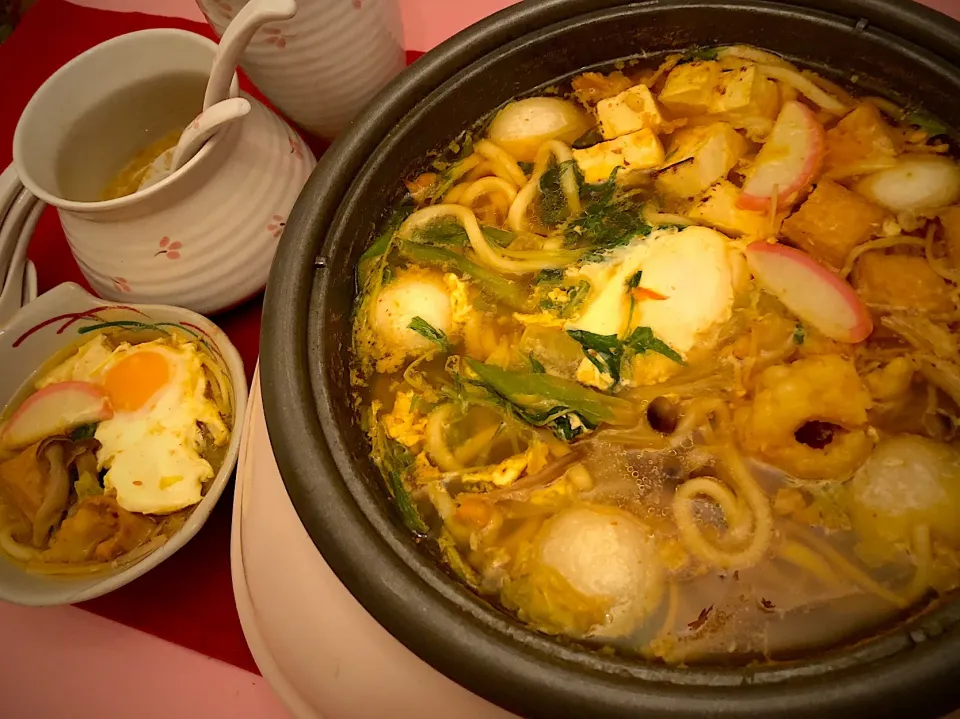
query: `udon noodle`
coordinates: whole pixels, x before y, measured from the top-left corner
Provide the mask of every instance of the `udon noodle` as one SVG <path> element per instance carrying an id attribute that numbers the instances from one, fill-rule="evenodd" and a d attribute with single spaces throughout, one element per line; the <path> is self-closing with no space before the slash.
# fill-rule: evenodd
<path id="1" fill-rule="evenodd" d="M 388 490 L 410 531 L 437 543 L 452 573 L 535 629 L 670 662 L 747 661 L 794 656 L 868 635 L 956 590 L 960 582 L 960 353 L 955 334 L 960 317 L 960 171 L 948 140 L 952 131 L 920 112 L 856 92 L 762 49 L 736 46 L 668 56 L 655 67 L 633 62 L 609 73 L 583 72 L 567 85 L 502 106 L 480 130 L 465 134 L 427 170 L 410 173 L 406 194 L 359 262 L 352 368 L 358 408 Z"/>
<path id="2" fill-rule="evenodd" d="M 32 573 L 47 575 L 84 576 L 113 570 L 133 564 L 165 544 L 181 527 L 205 494 L 223 461 L 232 421 L 232 391 L 218 360 L 191 338 L 167 330 L 148 338 L 143 331 L 133 334 L 123 330 L 95 334 L 64 356 L 56 357 L 34 375 L 16 401 L 4 410 L 0 424 L 0 552 Z"/>

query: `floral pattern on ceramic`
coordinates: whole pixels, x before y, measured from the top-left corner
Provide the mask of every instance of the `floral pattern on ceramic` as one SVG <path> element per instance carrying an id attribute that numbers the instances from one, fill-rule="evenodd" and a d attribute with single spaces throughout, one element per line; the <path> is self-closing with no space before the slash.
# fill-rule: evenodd
<path id="1" fill-rule="evenodd" d="M 133 292 L 128 282 L 125 278 L 121 277 L 113 277 L 109 279 L 111 280 L 115 288 L 118 292 L 127 293 Z"/>
<path id="2" fill-rule="evenodd" d="M 229 382 L 233 427 L 223 464 L 198 505 L 193 509 L 182 528 L 161 547 L 138 562 L 116 571 L 69 579 L 29 574 L 19 566 L 0 558 L 0 600 L 35 606 L 69 604 L 94 598 L 119 587 L 142 575 L 169 557 L 192 538 L 206 521 L 230 479 L 240 448 L 247 395 L 246 377 L 240 356 L 223 331 L 201 315 L 174 306 L 117 304 L 96 298 L 74 283 L 64 283 L 52 289 L 18 311 L 0 335 L 0 409 L 24 394 L 26 384 L 37 369 L 54 357 L 84 342 L 97 332 L 123 333 L 125 338 L 150 339 L 157 334 L 178 335 L 199 345 L 222 369 Z"/>
<path id="3" fill-rule="evenodd" d="M 275 27 L 268 27 L 261 31 L 263 42 L 270 44 L 281 50 L 285 48 L 288 40 L 296 36 L 289 34 L 285 34 L 281 28 Z"/>
<path id="4" fill-rule="evenodd" d="M 405 67 L 402 27 L 398 0 L 297 0 L 297 14 L 289 20 L 268 24 L 258 31 L 244 53 L 241 65 L 259 90 L 288 117 L 311 133 L 325 137 L 333 137 L 345 127 L 377 91 Z M 246 0 L 232 0 L 238 9 L 228 17 L 217 4 L 225 0 L 197 0 L 198 5 L 217 34 L 221 37 L 229 22 Z"/>
<path id="5" fill-rule="evenodd" d="M 67 135 L 51 135 L 49 118 L 65 129 L 124 87 L 146 83 L 171 72 L 208 73 L 217 46 L 211 40 L 187 31 L 163 29 L 129 33 L 97 46 L 53 74 L 28 103 L 14 135 L 13 191 L 18 192 L 25 186 L 32 201 L 0 218 L 0 223 L 15 222 L 41 200 L 57 207 L 70 248 L 85 278 L 100 297 L 127 302 L 179 305 L 207 315 L 234 306 L 263 291 L 280 234 L 263 231 L 276 215 L 286 218 L 316 162 L 310 150 L 300 143 L 298 152 L 291 152 L 294 130 L 265 106 L 247 95 L 249 113 L 215 133 L 185 165 L 153 186 L 110 201 L 72 200 L 61 197 L 59 186 L 47 186 L 44 178 L 56 176 L 58 149 Z M 142 135 L 123 137 L 123 127 L 114 135 L 105 136 L 95 158 L 107 164 L 127 159 L 125 144 L 135 148 Z M 230 90 L 231 97 L 241 97 L 235 75 Z M 117 71 L 107 76 L 101 71 L 105 63 Z M 92 176 L 106 169 L 93 167 Z"/>
<path id="6" fill-rule="evenodd" d="M 96 292 L 107 299 L 128 299 L 140 302 L 175 303 L 206 314 L 234 306 L 259 292 L 265 285 L 280 232 L 256 230 L 285 219 L 316 162 L 308 148 L 300 144 L 300 154 L 291 153 L 290 130 L 275 114 L 246 94 L 252 106 L 251 113 L 222 132 L 222 141 L 233 146 L 221 150 L 220 164 L 213 179 L 173 204 L 138 219 L 113 223 L 94 223 L 72 213 L 60 213 L 65 234 L 82 271 Z M 171 238 L 168 244 L 155 240 L 147 247 L 127 240 L 131 237 L 152 237 Z M 189 246 L 189 257 L 182 252 Z M 161 263 L 159 259 L 177 260 Z"/>
<path id="7" fill-rule="evenodd" d="M 272 235 L 277 240 L 281 236 L 286 223 L 285 217 L 276 214 L 272 216 L 271 220 L 266 227 L 266 231 Z"/>
<path id="8" fill-rule="evenodd" d="M 168 259 L 173 260 L 179 259 L 180 255 L 179 251 L 182 247 L 182 243 L 178 241 L 171 241 L 169 237 L 165 236 L 159 241 L 159 249 L 154 255 L 155 257 L 160 256 L 164 256 Z"/>
<path id="9" fill-rule="evenodd" d="M 303 160 L 303 155 L 302 140 L 297 136 L 294 135 L 289 138 L 290 148 L 290 153 L 298 160 Z"/>

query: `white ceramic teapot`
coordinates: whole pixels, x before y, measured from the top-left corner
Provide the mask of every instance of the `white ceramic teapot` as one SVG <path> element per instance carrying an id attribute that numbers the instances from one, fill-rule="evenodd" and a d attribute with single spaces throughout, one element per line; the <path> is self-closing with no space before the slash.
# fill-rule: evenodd
<path id="1" fill-rule="evenodd" d="M 122 198 L 100 201 L 102 189 L 147 142 L 169 131 L 185 127 L 201 111 L 204 90 L 216 49 L 215 43 L 199 35 L 175 29 L 153 29 L 124 35 L 94 47 L 63 66 L 44 83 L 27 105 L 15 130 L 12 165 L 0 177 L 0 198 L 17 197 L 16 202 L 0 209 L 0 238 L 10 222 L 20 226 L 38 200 L 56 206 L 70 246 L 82 272 L 99 295 L 114 301 L 176 305 L 209 314 L 235 305 L 263 290 L 286 217 L 316 161 L 296 132 L 263 105 L 249 96 L 251 113 L 215 134 L 187 164 L 157 184 Z M 240 95 L 235 75 L 229 96 Z M 28 192 L 17 192 L 20 182 Z"/>
<path id="2" fill-rule="evenodd" d="M 244 50 L 241 65 L 259 90 L 290 119 L 313 134 L 332 138 L 345 127 L 376 92 L 405 67 L 402 26 L 398 0 L 297 0 L 297 13 L 291 19 L 269 23 L 258 30 Z M 254 0 L 195 0 L 216 33 L 221 37 L 241 10 Z"/>

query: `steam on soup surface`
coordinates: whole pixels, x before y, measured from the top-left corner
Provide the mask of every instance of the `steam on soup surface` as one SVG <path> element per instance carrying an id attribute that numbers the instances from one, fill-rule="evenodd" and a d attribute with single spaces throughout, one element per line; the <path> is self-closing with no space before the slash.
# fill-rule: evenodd
<path id="1" fill-rule="evenodd" d="M 960 170 L 937 126 L 880 98 L 859 97 L 754 47 L 726 47 L 645 67 L 574 77 L 567 94 L 513 101 L 427 173 L 407 179 L 408 195 L 359 262 L 353 362 L 355 391 L 376 461 L 409 529 L 440 544 L 452 572 L 535 628 L 675 663 L 786 657 L 860 636 L 960 584 L 960 446 L 957 442 L 960 366 L 956 336 L 960 267 Z"/>

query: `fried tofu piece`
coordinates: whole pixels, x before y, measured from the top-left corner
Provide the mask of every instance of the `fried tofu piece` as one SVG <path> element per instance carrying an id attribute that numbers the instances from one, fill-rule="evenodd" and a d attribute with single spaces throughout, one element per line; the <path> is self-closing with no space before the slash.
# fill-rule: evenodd
<path id="1" fill-rule="evenodd" d="M 948 208 L 940 217 L 942 227 L 947 250 L 947 254 L 951 264 L 955 268 L 960 269 L 960 206 Z"/>
<path id="2" fill-rule="evenodd" d="M 644 129 L 580 150 L 573 150 L 572 154 L 577 163 L 587 183 L 597 183 L 606 181 L 615 168 L 620 167 L 624 174 L 635 171 L 660 167 L 664 160 L 663 148 L 656 134 L 651 129 Z"/>
<path id="3" fill-rule="evenodd" d="M 740 193 L 739 189 L 727 180 L 722 180 L 707 191 L 703 197 L 693 207 L 687 214 L 693 219 L 711 226 L 720 231 L 730 235 L 739 235 L 751 237 L 761 237 L 765 235 L 770 223 L 766 214 L 749 211 L 739 208 L 736 203 Z"/>
<path id="4" fill-rule="evenodd" d="M 896 307 L 934 311 L 948 311 L 952 306 L 949 284 L 932 270 L 928 262 L 923 257 L 900 255 L 886 255 L 871 251 L 859 258 L 853 271 L 853 285 L 866 303 Z"/>
<path id="5" fill-rule="evenodd" d="M 693 127 L 676 133 L 667 156 L 670 166 L 657 175 L 656 188 L 664 194 L 680 198 L 692 198 L 699 195 L 726 176 L 743 155 L 746 149 L 746 141 L 728 122 L 718 122 L 710 125 Z"/>
<path id="6" fill-rule="evenodd" d="M 781 107 L 781 94 L 776 82 L 757 74 L 751 81 L 751 94 L 747 104 L 730 110 L 718 111 L 714 109 L 713 116 L 720 120 L 724 120 L 730 123 L 736 129 L 745 131 L 750 139 L 759 142 L 764 141 L 771 130 Z M 752 67 L 748 70 L 756 71 L 756 67 Z"/>
<path id="7" fill-rule="evenodd" d="M 858 245 L 880 234 L 886 214 L 884 210 L 857 194 L 832 181 L 822 180 L 800 208 L 783 223 L 782 234 L 797 246 L 834 268 L 842 267 L 851 250 Z"/>
<path id="8" fill-rule="evenodd" d="M 751 107 L 754 103 L 756 94 L 759 88 L 761 80 L 766 80 L 754 64 L 736 69 L 721 69 L 719 80 L 711 98 L 710 107 L 710 113 L 738 113 Z"/>
<path id="9" fill-rule="evenodd" d="M 898 151 L 892 128 L 888 125 L 875 105 L 865 102 L 860 104 L 826 133 L 826 152 L 824 162 L 824 171 L 839 176 L 849 176 L 877 171 L 894 165 Z"/>
<path id="10" fill-rule="evenodd" d="M 658 100 L 671 111 L 686 115 L 716 114 L 729 117 L 754 116 L 775 117 L 779 104 L 779 94 L 775 84 L 764 76 L 754 64 L 726 68 L 720 61 L 698 61 L 680 65 L 670 71 Z"/>
<path id="11" fill-rule="evenodd" d="M 722 69 L 719 63 L 712 61 L 696 61 L 677 66 L 669 73 L 658 100 L 671 111 L 681 114 L 690 115 L 705 114 L 711 111 L 711 103 L 715 90 L 719 83 Z"/>
<path id="12" fill-rule="evenodd" d="M 612 98 L 631 87 L 635 83 L 619 71 L 615 71 L 606 75 L 595 72 L 586 72 L 573 79 L 571 85 L 578 100 L 585 105 L 594 105 L 603 99 Z"/>
<path id="13" fill-rule="evenodd" d="M 614 97 L 600 100 L 596 108 L 602 137 L 607 140 L 644 129 L 649 129 L 657 133 L 662 123 L 663 119 L 655 99 L 646 85 L 640 84 L 620 93 Z"/>

